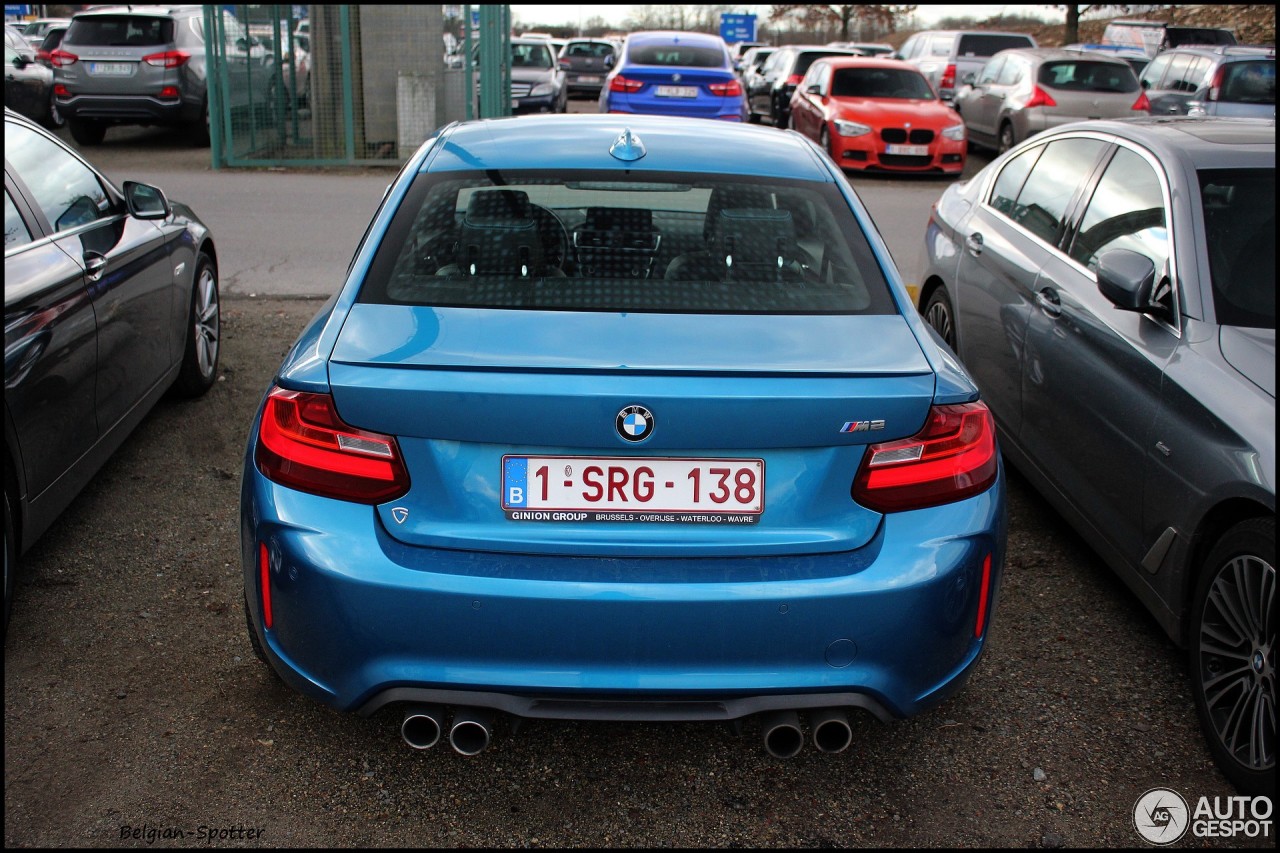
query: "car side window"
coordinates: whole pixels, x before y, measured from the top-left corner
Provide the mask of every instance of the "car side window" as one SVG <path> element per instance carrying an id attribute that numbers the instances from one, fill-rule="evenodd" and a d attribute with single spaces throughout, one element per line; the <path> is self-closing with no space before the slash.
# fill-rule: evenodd
<path id="1" fill-rule="evenodd" d="M 997 57 L 987 62 L 982 69 L 976 81 L 976 85 L 990 84 L 995 82 L 998 78 L 1002 69 L 1006 62 L 1006 57 Z"/>
<path id="2" fill-rule="evenodd" d="M 33 237 L 17 209 L 7 189 L 5 193 L 5 240 L 4 245 L 6 251 L 26 244 L 32 241 Z"/>
<path id="3" fill-rule="evenodd" d="M 1168 54 L 1157 57 L 1150 62 L 1144 70 L 1140 78 L 1143 88 L 1160 89 L 1161 80 L 1173 57 Z"/>
<path id="4" fill-rule="evenodd" d="M 1013 58 L 1009 58 L 1001 70 L 996 82 L 1000 85 L 1015 85 L 1022 79 L 1023 75 L 1024 67 L 1023 63 Z"/>
<path id="5" fill-rule="evenodd" d="M 1186 54 L 1173 56 L 1162 88 L 1178 91 L 1191 91 L 1195 89 L 1187 78 L 1189 69 L 1194 57 Z"/>
<path id="6" fill-rule="evenodd" d="M 912 58 L 920 41 L 919 36 L 912 36 L 905 42 L 900 51 L 900 55 L 904 60 Z"/>
<path id="7" fill-rule="evenodd" d="M 1086 138 L 1072 138 L 1052 141 L 1037 161 L 1018 195 L 1010 218 L 1029 231 L 1052 245 L 1057 245 L 1065 215 L 1078 188 L 1091 172 L 1104 145 L 1100 140 Z"/>
<path id="8" fill-rule="evenodd" d="M 55 231 L 68 230 L 114 214 L 110 198 L 95 173 L 61 146 L 36 131 L 13 122 L 6 122 L 5 153 L 9 164 L 15 168 Z"/>
<path id="9" fill-rule="evenodd" d="M 1169 257 L 1167 221 L 1160 181 L 1155 170 L 1146 160 L 1130 149 L 1120 148 L 1108 166 L 1089 202 L 1069 252 L 1071 257 L 1091 269 L 1095 266 L 1097 255 L 1111 249 L 1121 248 L 1137 252 L 1151 259 L 1157 271 L 1162 270 Z"/>
<path id="10" fill-rule="evenodd" d="M 995 209 L 1009 218 L 1013 218 L 1016 201 L 1026 179 L 1037 159 L 1043 152 L 1043 145 L 1028 149 L 1007 162 L 997 178 L 993 187 L 990 202 Z"/>
<path id="11" fill-rule="evenodd" d="M 807 92 L 808 87 L 815 85 L 819 86 L 819 95 L 824 96 L 827 94 L 826 74 L 827 68 L 826 63 L 816 62 L 810 68 L 801 84 L 800 88 L 802 92 Z"/>

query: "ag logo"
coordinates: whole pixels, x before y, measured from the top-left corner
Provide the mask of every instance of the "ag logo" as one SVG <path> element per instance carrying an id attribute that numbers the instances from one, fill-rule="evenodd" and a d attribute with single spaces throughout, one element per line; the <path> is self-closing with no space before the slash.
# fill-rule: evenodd
<path id="1" fill-rule="evenodd" d="M 1169 789 L 1155 788 L 1143 794 L 1135 803 L 1133 818 L 1135 829 L 1148 842 L 1162 846 L 1172 844 L 1180 840 L 1188 830 L 1190 814 L 1186 801 L 1177 793 Z"/>

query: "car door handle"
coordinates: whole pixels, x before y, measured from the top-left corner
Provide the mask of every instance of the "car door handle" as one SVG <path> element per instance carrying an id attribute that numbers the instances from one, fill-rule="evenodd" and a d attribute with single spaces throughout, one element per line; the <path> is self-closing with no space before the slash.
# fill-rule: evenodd
<path id="1" fill-rule="evenodd" d="M 1036 296 L 1036 303 L 1048 316 L 1056 318 L 1061 315 L 1062 311 L 1061 302 L 1060 298 L 1055 290 L 1051 288 L 1045 288 L 1038 292 Z"/>
<path id="2" fill-rule="evenodd" d="M 979 233 L 975 232 L 967 236 L 965 240 L 966 246 L 970 254 L 976 257 L 982 252 L 984 245 L 983 236 Z"/>
<path id="3" fill-rule="evenodd" d="M 101 277 L 105 271 L 107 266 L 107 259 L 102 254 L 91 251 L 86 251 L 83 257 L 85 264 L 85 273 L 86 277 L 89 282 L 97 282 Z"/>

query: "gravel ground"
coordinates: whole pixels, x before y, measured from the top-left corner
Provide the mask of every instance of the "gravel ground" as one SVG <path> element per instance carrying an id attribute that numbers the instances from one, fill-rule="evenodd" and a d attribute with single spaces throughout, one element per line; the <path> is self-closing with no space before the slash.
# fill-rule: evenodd
<path id="1" fill-rule="evenodd" d="M 5 846 L 477 846 L 516 847 L 1140 846 L 1131 818 L 1137 797 L 1152 787 L 1170 787 L 1190 800 L 1235 794 L 1212 764 L 1195 719 L 1183 657 L 1128 591 L 1015 473 L 1010 476 L 1010 554 L 988 651 L 963 693 L 928 715 L 886 725 L 858 718 L 852 748 L 830 756 L 808 747 L 792 760 L 770 759 L 751 720 L 740 737 L 720 725 L 529 722 L 514 733 L 502 722 L 488 751 L 467 759 L 442 746 L 420 754 L 402 744 L 393 708 L 367 719 L 333 712 L 284 688 L 253 656 L 242 622 L 237 516 L 241 459 L 248 422 L 273 371 L 319 301 L 225 299 L 222 377 L 207 397 L 194 402 L 163 402 L 23 562 L 5 648 Z M 1263 846 L 1265 840 L 1195 839 L 1188 833 L 1181 846 Z"/>

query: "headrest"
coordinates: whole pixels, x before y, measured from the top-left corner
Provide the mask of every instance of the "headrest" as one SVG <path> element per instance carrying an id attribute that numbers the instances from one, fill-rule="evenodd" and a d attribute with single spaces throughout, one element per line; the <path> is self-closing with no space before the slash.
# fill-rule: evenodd
<path id="1" fill-rule="evenodd" d="M 721 211 L 718 218 L 719 248 L 730 278 L 774 278 L 780 276 L 785 263 L 795 255 L 795 228 L 790 211 L 767 208 L 729 208 Z"/>
<path id="2" fill-rule="evenodd" d="M 528 197 L 523 191 L 503 190 L 487 190 L 474 193 L 468 205 L 459 233 L 458 263 L 466 275 L 505 274 L 521 278 L 529 278 L 539 274 L 544 259 L 537 223 L 532 214 Z"/>
<path id="3" fill-rule="evenodd" d="M 728 208 L 774 208 L 773 191 L 762 187 L 747 185 L 738 186 L 718 186 L 713 189 L 710 195 L 704 223 L 704 239 L 710 243 L 715 237 L 721 211 Z"/>

